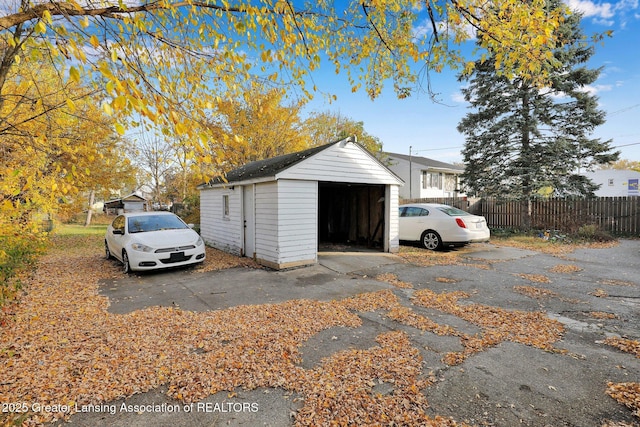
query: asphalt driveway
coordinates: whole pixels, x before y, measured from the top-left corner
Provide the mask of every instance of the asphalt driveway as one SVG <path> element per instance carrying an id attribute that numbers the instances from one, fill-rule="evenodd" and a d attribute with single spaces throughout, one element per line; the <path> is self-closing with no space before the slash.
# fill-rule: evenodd
<path id="1" fill-rule="evenodd" d="M 640 382 L 640 359 L 602 343 L 609 336 L 620 336 L 640 340 L 640 240 L 623 240 L 615 247 L 599 249 L 580 249 L 563 257 L 491 245 L 474 245 L 462 254 L 457 264 L 424 266 L 407 263 L 402 258 L 383 254 L 323 254 L 319 265 L 283 272 L 244 268 L 205 273 L 186 270 L 132 276 L 102 282 L 99 291 L 110 299 L 109 312 L 126 313 L 152 306 L 171 306 L 190 311 L 218 310 L 241 305 L 276 303 L 293 299 L 339 300 L 362 293 L 390 288 L 403 304 L 423 316 L 467 334 L 476 334 L 478 325 L 441 310 L 416 306 L 411 298 L 425 288 L 442 295 L 458 291 L 466 293 L 465 303 L 502 309 L 544 313 L 564 326 L 562 338 L 551 351 L 511 341 L 505 341 L 473 354 L 456 366 L 443 363 L 443 355 L 461 350 L 461 340 L 455 336 L 434 334 L 393 320 L 379 312 L 358 313 L 363 325 L 357 328 L 334 327 L 316 334 L 303 344 L 301 368 L 311 369 L 325 359 L 344 349 L 366 349 L 376 346 L 376 337 L 391 330 L 405 331 L 422 358 L 422 371 L 434 381 L 424 390 L 432 416 L 440 415 L 474 425 L 517 426 L 602 426 L 608 423 L 638 423 L 631 411 L 606 394 L 607 383 Z M 303 404 L 301 397 L 276 388 L 238 389 L 232 393 L 217 393 L 188 408 L 166 396 L 163 388 L 106 405 L 98 412 L 74 414 L 70 419 L 71 425 L 94 426 L 169 426 L 256 425 L 287 426 L 293 424 L 293 417 Z M 390 276 L 412 287 L 401 288 L 377 278 Z M 374 389 L 381 394 L 394 393 L 388 383 L 381 384 Z M 122 410 L 124 405 L 136 405 L 137 411 Z"/>

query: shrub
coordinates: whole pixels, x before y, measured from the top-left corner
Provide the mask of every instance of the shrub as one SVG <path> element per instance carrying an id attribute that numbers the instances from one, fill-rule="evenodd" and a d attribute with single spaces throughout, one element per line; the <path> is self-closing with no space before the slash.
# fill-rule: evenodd
<path id="1" fill-rule="evenodd" d="M 0 221 L 0 307 L 8 301 L 14 300 L 22 286 L 19 276 L 22 273 L 33 267 L 39 255 L 43 253 L 46 245 L 46 234 L 40 231 L 37 224 L 26 222 L 10 222 Z"/>
<path id="2" fill-rule="evenodd" d="M 614 240 L 614 237 L 606 231 L 601 230 L 599 226 L 595 224 L 589 224 L 579 227 L 577 232 L 577 236 L 582 239 L 591 241 L 595 241 L 604 242 Z"/>

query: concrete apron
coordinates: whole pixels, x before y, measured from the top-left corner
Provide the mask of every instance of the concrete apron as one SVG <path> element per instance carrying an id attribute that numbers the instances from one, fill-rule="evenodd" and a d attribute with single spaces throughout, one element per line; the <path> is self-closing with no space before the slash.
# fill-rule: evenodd
<path id="1" fill-rule="evenodd" d="M 342 274 L 346 274 L 377 267 L 384 265 L 402 263 L 405 261 L 400 257 L 389 253 L 371 252 L 320 252 L 318 255 L 318 263 L 323 266 L 335 272 Z"/>

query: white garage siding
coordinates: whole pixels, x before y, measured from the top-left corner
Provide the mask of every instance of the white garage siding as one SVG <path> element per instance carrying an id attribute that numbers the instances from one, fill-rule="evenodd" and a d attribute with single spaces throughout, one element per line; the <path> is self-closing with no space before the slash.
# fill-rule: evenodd
<path id="1" fill-rule="evenodd" d="M 277 263 L 279 257 L 277 245 L 277 212 L 278 206 L 277 183 L 276 181 L 255 185 L 255 247 L 256 259 L 260 262 L 269 264 L 273 263 Z"/>
<path id="2" fill-rule="evenodd" d="M 315 264 L 317 260 L 317 213 L 318 185 L 317 181 L 297 181 L 284 179 L 278 181 L 278 242 L 280 258 L 279 263 L 287 267 L 310 264 Z"/>
<path id="3" fill-rule="evenodd" d="M 256 259 L 261 263 L 268 266 L 279 269 L 317 263 L 317 181 L 303 181 L 279 180 L 279 181 L 256 185 L 255 203 L 256 215 L 255 231 L 256 241 Z"/>
<path id="4" fill-rule="evenodd" d="M 338 182 L 351 183 L 382 184 L 395 184 L 399 185 L 403 182 L 393 175 L 367 152 L 354 144 L 341 142 L 333 145 L 311 157 L 306 161 L 301 162 L 277 174 L 277 178 Z"/>
<path id="5" fill-rule="evenodd" d="M 385 212 L 386 219 L 385 223 L 388 230 L 388 248 L 385 247 L 385 251 L 392 253 L 398 253 L 400 245 L 399 240 L 399 220 L 398 216 L 399 204 L 399 185 L 388 185 L 385 192 L 386 204 L 388 211 Z"/>
<path id="6" fill-rule="evenodd" d="M 200 201 L 201 207 L 201 235 L 206 244 L 213 247 L 236 255 L 240 255 L 242 250 L 242 224 L 241 211 L 242 193 L 237 187 L 233 191 L 229 188 L 219 188 L 209 189 L 201 191 L 201 197 Z M 225 218 L 223 212 L 223 196 L 229 196 L 229 216 Z"/>

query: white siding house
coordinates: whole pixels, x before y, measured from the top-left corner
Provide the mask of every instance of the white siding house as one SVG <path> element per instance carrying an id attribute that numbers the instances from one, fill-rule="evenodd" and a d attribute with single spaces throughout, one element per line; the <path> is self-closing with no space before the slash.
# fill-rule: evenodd
<path id="1" fill-rule="evenodd" d="M 296 267 L 316 263 L 320 244 L 363 244 L 388 252 L 397 252 L 399 248 L 398 231 L 398 194 L 402 181 L 359 144 L 349 138 L 301 152 L 250 163 L 230 172 L 224 177 L 199 186 L 201 193 L 201 235 L 208 245 L 236 254 L 251 257 L 266 266 L 277 269 Z"/>
<path id="2" fill-rule="evenodd" d="M 459 177 L 464 171 L 463 167 L 423 157 L 406 155 L 395 153 L 385 153 L 389 161 L 389 168 L 406 183 L 400 190 L 400 197 L 404 199 L 436 198 L 464 196 L 460 191 L 460 181 Z"/>
<path id="3" fill-rule="evenodd" d="M 594 192 L 597 197 L 615 197 L 640 196 L 639 190 L 640 172 L 632 170 L 623 170 L 606 169 L 583 173 L 585 176 L 601 187 Z"/>

